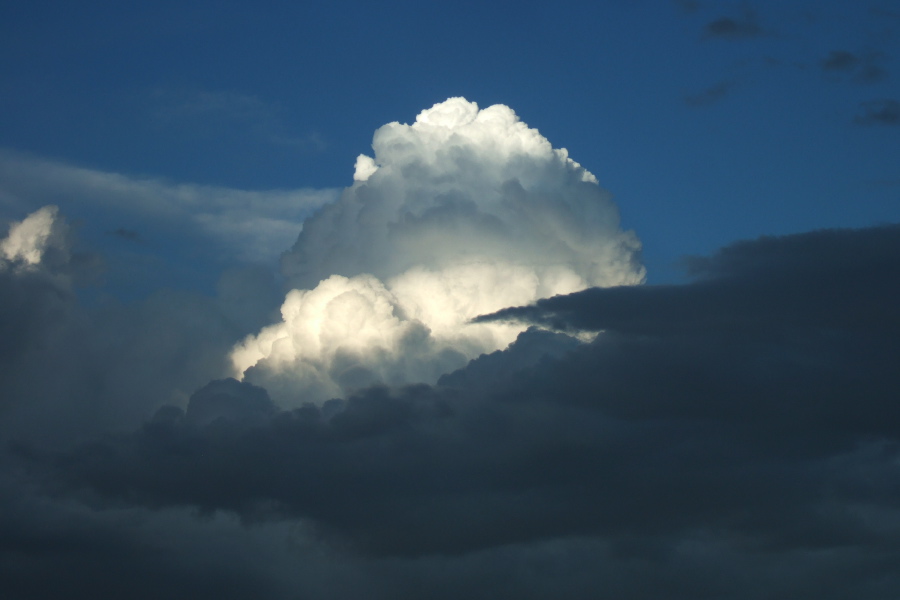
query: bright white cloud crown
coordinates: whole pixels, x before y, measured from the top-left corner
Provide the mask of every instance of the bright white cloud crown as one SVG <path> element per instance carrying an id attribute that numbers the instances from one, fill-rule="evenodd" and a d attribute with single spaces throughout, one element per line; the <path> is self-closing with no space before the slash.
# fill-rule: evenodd
<path id="1" fill-rule="evenodd" d="M 431 380 L 481 354 L 507 346 L 521 330 L 511 325 L 468 323 L 477 315 L 592 286 L 634 285 L 644 280 L 644 270 L 636 258 L 640 245 L 634 233 L 620 230 L 618 211 L 593 175 L 520 120 L 510 107 L 497 105 L 483 109 L 462 98 L 452 98 L 420 113 L 413 124 L 389 123 L 374 132 L 374 157 L 360 156 L 355 165 L 354 184 L 307 221 L 294 247 L 283 258 L 283 272 L 293 286 L 282 307 L 282 320 L 249 337 L 231 353 L 236 374 L 266 386 L 282 404 L 321 401 L 376 382 L 395 384 Z"/>

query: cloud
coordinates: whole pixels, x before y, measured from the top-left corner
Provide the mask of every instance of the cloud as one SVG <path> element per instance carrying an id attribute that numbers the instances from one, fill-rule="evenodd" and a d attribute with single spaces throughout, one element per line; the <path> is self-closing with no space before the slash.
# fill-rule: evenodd
<path id="1" fill-rule="evenodd" d="M 855 117 L 854 122 L 859 125 L 885 125 L 890 126 L 900 124 L 900 102 L 893 99 L 887 99 L 861 103 L 862 114 Z"/>
<path id="2" fill-rule="evenodd" d="M 704 29 L 704 37 L 709 38 L 728 39 L 733 40 L 754 38 L 762 36 L 765 32 L 759 24 L 756 12 L 746 7 L 740 17 L 720 17 L 708 23 Z"/>
<path id="3" fill-rule="evenodd" d="M 841 71 L 852 70 L 860 63 L 860 59 L 855 54 L 845 51 L 839 50 L 830 52 L 828 57 L 822 60 L 822 68 L 827 71 Z"/>
<path id="4" fill-rule="evenodd" d="M 60 216 L 58 207 L 50 205 L 41 208 L 26 216 L 22 221 L 10 223 L 7 236 L 0 240 L 0 270 L 17 276 L 29 273 L 39 278 L 53 280 L 55 285 L 68 288 L 77 283 L 83 284 L 93 280 L 102 268 L 99 255 L 78 248 L 72 231 L 68 223 Z"/>
<path id="5" fill-rule="evenodd" d="M 125 304 L 102 296 L 94 302 L 79 301 L 97 284 L 102 265 L 95 254 L 84 251 L 56 207 L 45 207 L 11 226 L 9 235 L 0 240 L 0 390 L 0 444 L 19 436 L 54 446 L 64 445 L 83 435 L 139 423 L 163 403 L 183 404 L 192 391 L 204 383 L 227 372 L 226 354 L 233 344 L 265 320 L 274 302 L 265 297 L 278 287 L 251 269 L 227 271 L 221 278 L 217 297 L 162 289 L 140 301 Z"/>
<path id="6" fill-rule="evenodd" d="M 91 225 L 98 221 L 99 211 L 113 222 L 106 230 L 122 228 L 122 221 L 137 222 L 163 237 L 170 237 L 174 228 L 182 238 L 199 238 L 215 245 L 218 256 L 246 262 L 273 262 L 295 239 L 304 219 L 318 208 L 336 199 L 337 191 L 312 189 L 253 191 L 187 184 L 175 184 L 152 178 L 142 178 L 72 166 L 8 152 L 0 152 L 0 195 L 14 211 L 32 211 L 51 203 L 59 206 L 69 214 L 83 215 Z M 153 241 L 153 234 L 148 231 L 148 242 Z"/>
<path id="7" fill-rule="evenodd" d="M 879 64 L 884 58 L 883 54 L 876 52 L 870 52 L 860 56 L 844 50 L 837 50 L 830 53 L 821 63 L 823 70 L 827 72 L 852 74 L 857 82 L 864 83 L 874 83 L 884 80 L 888 75 L 887 71 Z"/>
<path id="8" fill-rule="evenodd" d="M 192 599 L 218 598 L 235 599 L 255 597 L 286 598 L 288 593 L 266 573 L 266 561 L 277 564 L 276 546 L 266 539 L 272 532 L 249 532 L 233 520 L 213 519 L 199 525 L 192 515 L 172 511 L 150 517 L 132 508 L 99 512 L 79 503 L 56 500 L 31 494 L 10 477 L 1 477 L 0 482 L 0 584 L 6 597 L 27 600 L 62 596 L 76 599 L 125 597 L 139 599 L 167 598 Z M 179 540 L 176 548 L 167 544 L 172 539 Z"/>
<path id="9" fill-rule="evenodd" d="M 8 235 L 0 241 L 0 359 L 9 368 L 0 372 L 0 384 L 8 384 L 20 366 L 19 360 L 44 344 L 52 343 L 52 332 L 54 324 L 65 319 L 72 301 L 71 280 L 64 271 L 69 254 L 64 235 L 65 224 L 58 220 L 56 207 L 51 206 L 40 209 L 20 222 L 11 224 Z M 4 385 L 3 406 L 13 402 L 8 385 Z"/>
<path id="10" fill-rule="evenodd" d="M 645 272 L 638 262 L 639 242 L 633 233 L 620 230 L 618 212 L 593 175 L 520 120 L 509 107 L 497 105 L 482 109 L 462 98 L 452 98 L 420 113 L 412 125 L 389 123 L 374 133 L 374 157 L 361 156 L 356 160 L 355 184 L 305 222 L 299 238 L 282 260 L 283 273 L 293 287 L 282 307 L 282 320 L 244 341 L 232 354 L 236 375 L 267 387 L 280 402 L 323 401 L 377 381 L 394 384 L 428 381 L 480 354 L 506 346 L 520 332 L 516 327 L 468 324 L 471 317 L 506 306 L 596 285 L 640 284 Z"/>
<path id="11" fill-rule="evenodd" d="M 40 263 L 47 248 L 51 246 L 61 247 L 59 227 L 56 217 L 58 210 L 56 206 L 47 206 L 30 215 L 24 220 L 11 226 L 8 235 L 0 244 L 0 251 L 4 259 L 9 262 L 20 262 L 33 266 Z"/>
<path id="12" fill-rule="evenodd" d="M 836 554 L 854 559 L 832 581 L 840 589 L 858 588 L 874 599 L 880 582 L 894 579 L 900 518 L 896 465 L 900 457 L 900 413 L 895 402 L 900 329 L 893 300 L 900 292 L 900 227 L 829 231 L 738 243 L 689 264 L 694 280 L 684 285 L 594 288 L 492 315 L 564 329 L 605 330 L 589 345 L 538 329 L 524 332 L 510 348 L 481 357 L 433 386 L 373 387 L 320 407 L 311 404 L 247 420 L 235 416 L 197 422 L 171 410 L 129 435 L 104 438 L 32 463 L 46 465 L 73 490 L 87 488 L 114 503 L 150 507 L 182 506 L 233 512 L 251 521 L 303 520 L 337 546 L 371 557 L 487 556 L 514 547 L 518 557 L 551 542 L 571 550 L 582 541 L 611 565 L 632 565 L 621 585 L 637 593 L 646 574 L 665 572 L 698 551 L 704 557 L 682 583 L 690 589 L 709 578 L 710 556 L 719 556 L 738 577 L 722 584 L 718 597 L 746 597 L 737 581 L 764 575 L 759 593 L 814 587 Z M 220 402 L 227 415 L 255 409 L 264 391 L 227 380 L 195 395 L 188 406 Z M 778 564 L 805 565 L 786 583 L 760 564 L 761 556 Z"/>
<path id="13" fill-rule="evenodd" d="M 684 103 L 691 107 L 702 107 L 717 103 L 723 99 L 730 91 L 734 87 L 735 83 L 731 81 L 724 81 L 693 95 L 689 95 L 684 98 Z"/>
<path id="14" fill-rule="evenodd" d="M 594 178 L 503 106 L 480 110 L 461 99 L 426 110 L 413 125 L 391 124 L 376 132 L 373 157 L 358 159 L 353 184 L 309 220 L 283 264 L 292 288 L 285 298 L 274 273 L 259 266 L 227 270 L 208 294 L 162 290 L 133 303 L 102 297 L 85 302 L 84 273 L 93 265 L 65 208 L 111 207 L 132 197 L 144 246 L 152 244 L 168 214 L 216 249 L 217 240 L 194 216 L 227 210 L 217 199 L 173 193 L 178 186 L 89 171 L 43 170 L 59 180 L 5 172 L 4 210 L 17 219 L 0 245 L 0 587 L 15 596 L 252 598 L 521 598 L 793 597 L 799 591 L 821 598 L 888 598 L 897 589 L 900 558 L 900 413 L 896 401 L 900 330 L 894 299 L 900 296 L 900 225 L 739 241 L 708 257 L 686 259 L 687 284 L 642 286 L 636 238 L 619 229 L 616 210 Z M 266 351 L 242 382 L 227 376 L 235 349 Z M 83 210 L 83 229 L 132 231 L 120 212 L 98 224 Z M 52 192 L 61 206 L 23 210 Z M 98 194 L 66 195 L 70 182 Z"/>
<path id="15" fill-rule="evenodd" d="M 186 422 L 196 425 L 203 426 L 222 420 L 229 420 L 245 425 L 268 418 L 275 412 L 275 408 L 264 389 L 230 379 L 212 381 L 193 395 L 185 413 L 178 412 L 177 407 L 170 407 L 177 410 L 164 408 L 156 412 L 156 418 L 165 421 L 177 419 L 183 414 Z"/>

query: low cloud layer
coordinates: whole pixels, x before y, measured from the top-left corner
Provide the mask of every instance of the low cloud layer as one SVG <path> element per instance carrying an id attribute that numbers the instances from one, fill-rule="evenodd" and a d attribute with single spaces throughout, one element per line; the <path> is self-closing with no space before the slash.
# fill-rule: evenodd
<path id="1" fill-rule="evenodd" d="M 900 294 L 900 227 L 830 231 L 739 243 L 691 264 L 694 280 L 681 286 L 596 288 L 504 311 L 483 320 L 510 319 L 567 330 L 604 330 L 592 344 L 582 344 L 565 335 L 530 329 L 506 350 L 483 356 L 431 386 L 373 387 L 341 401 L 274 412 L 262 389 L 232 380 L 215 382 L 194 396 L 186 412 L 167 407 L 137 432 L 95 441 L 69 453 L 28 459 L 53 471 L 66 489 L 88 489 L 115 505 L 194 507 L 206 512 L 228 511 L 254 522 L 303 520 L 333 545 L 372 560 L 496 553 L 505 548 L 522 556 L 552 542 L 570 552 L 629 570 L 622 588 L 635 597 L 650 597 L 671 568 L 714 553 L 719 559 L 683 572 L 684 598 L 712 584 L 718 597 L 751 598 L 739 582 L 759 577 L 754 589 L 772 594 L 815 588 L 820 577 L 839 577 L 840 589 L 820 589 L 823 598 L 840 598 L 848 590 L 876 599 L 896 584 L 900 511 L 896 466 L 900 457 L 900 413 L 895 402 L 900 329 L 893 300 Z M 788 579 L 774 578 L 769 561 L 798 567 Z M 737 577 L 709 584 L 720 567 Z M 598 592 L 600 597 L 621 597 L 620 591 Z M 844 566 L 831 573 L 838 555 Z"/>
<path id="2" fill-rule="evenodd" d="M 84 296 L 96 292 L 105 272 L 103 258 L 79 244 L 76 232 L 55 206 L 47 206 L 10 225 L 7 235 L 0 240 L 0 431 L 0 442 L 22 437 L 53 446 L 66 445 L 78 437 L 124 426 L 129 428 L 147 418 L 162 402 L 184 403 L 190 394 L 209 380 L 227 374 L 226 353 L 232 345 L 266 318 L 271 302 L 265 296 L 276 289 L 273 279 L 256 269 L 230 269 L 219 278 L 216 297 L 162 289 L 139 301 L 125 303 L 102 295 L 87 303 Z"/>
<path id="3" fill-rule="evenodd" d="M 440 374 L 461 366 L 479 354 L 503 348 L 514 339 L 520 327 L 469 324 L 470 319 L 485 312 L 591 286 L 640 284 L 645 274 L 636 257 L 640 246 L 635 234 L 620 230 L 617 210 L 594 176 L 501 104 L 482 109 L 462 98 L 452 98 L 420 113 L 412 126 L 392 122 L 376 131 L 373 142 L 374 157 L 358 157 L 354 185 L 307 221 L 293 249 L 282 258 L 283 273 L 293 287 L 282 307 L 282 321 L 249 338 L 232 353 L 236 375 L 268 387 L 282 402 L 322 401 L 376 382 L 395 384 L 435 381 Z"/>
<path id="4" fill-rule="evenodd" d="M 176 184 L 158 179 L 136 177 L 73 166 L 0 150 L 0 219 L 13 220 L 49 204 L 60 206 L 70 218 L 77 216 L 96 226 L 98 217 L 108 220 L 105 231 L 135 231 L 162 248 L 167 240 L 176 237 L 184 244 L 184 238 L 195 240 L 197 244 L 212 245 L 218 255 L 231 261 L 252 262 L 273 262 L 295 240 L 304 220 L 316 209 L 336 198 L 336 191 L 315 189 L 254 191 L 188 184 Z"/>

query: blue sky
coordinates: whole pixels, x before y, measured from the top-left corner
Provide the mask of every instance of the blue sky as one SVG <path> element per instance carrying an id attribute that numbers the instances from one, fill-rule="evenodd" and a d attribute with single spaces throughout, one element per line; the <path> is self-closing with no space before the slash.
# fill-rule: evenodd
<path id="1" fill-rule="evenodd" d="M 7 3 L 0 10 L 0 148 L 99 171 L 185 183 L 255 190 L 343 187 L 350 184 L 354 157 L 369 150 L 373 130 L 390 121 L 411 122 L 419 111 L 452 96 L 464 96 L 483 107 L 501 102 L 596 175 L 621 208 L 624 227 L 634 229 L 643 241 L 649 282 L 678 281 L 677 259 L 684 254 L 703 254 L 736 239 L 830 227 L 863 226 L 900 219 L 900 125 L 897 118 L 900 9 L 894 2 L 811 2 L 562 2 L 523 8 L 517 3 L 321 3 L 270 2 L 263 6 L 242 2 L 69 3 L 57 2 Z M 7 207 L 6 220 L 24 216 Z"/>

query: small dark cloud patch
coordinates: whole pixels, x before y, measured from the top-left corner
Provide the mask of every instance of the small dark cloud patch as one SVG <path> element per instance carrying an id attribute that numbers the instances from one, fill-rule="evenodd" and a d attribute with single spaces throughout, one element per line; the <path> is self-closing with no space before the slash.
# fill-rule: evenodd
<path id="1" fill-rule="evenodd" d="M 887 79 L 889 73 L 879 63 L 878 54 L 871 57 L 866 57 L 860 69 L 857 74 L 856 80 L 861 83 L 875 83 Z"/>
<path id="2" fill-rule="evenodd" d="M 895 126 L 900 125 L 900 101 L 892 99 L 879 100 L 861 103 L 862 114 L 858 115 L 853 121 L 859 125 L 880 125 Z"/>
<path id="3" fill-rule="evenodd" d="M 861 62 L 860 58 L 851 52 L 841 50 L 831 51 L 828 57 L 822 60 L 822 68 L 827 71 L 847 71 L 855 69 Z"/>
<path id="4" fill-rule="evenodd" d="M 727 39 L 733 40 L 754 38 L 762 36 L 764 32 L 758 21 L 755 11 L 750 8 L 745 9 L 740 17 L 720 17 L 708 23 L 704 29 L 704 37 L 708 38 Z"/>
<path id="5" fill-rule="evenodd" d="M 853 80 L 859 83 L 875 83 L 887 79 L 888 73 L 882 66 L 884 55 L 879 52 L 869 52 L 862 54 L 857 54 L 844 50 L 834 50 L 820 62 L 822 69 L 827 73 L 852 76 Z"/>
<path id="6" fill-rule="evenodd" d="M 106 232 L 110 235 L 132 242 L 137 242 L 142 241 L 142 237 L 138 231 L 121 227 L 117 228 L 117 229 Z"/>
<path id="7" fill-rule="evenodd" d="M 723 81 L 696 94 L 686 96 L 684 99 L 686 105 L 692 107 L 705 107 L 716 103 L 722 100 L 733 88 L 735 84 L 733 81 Z"/>

